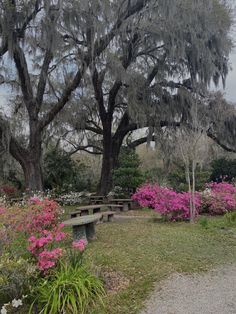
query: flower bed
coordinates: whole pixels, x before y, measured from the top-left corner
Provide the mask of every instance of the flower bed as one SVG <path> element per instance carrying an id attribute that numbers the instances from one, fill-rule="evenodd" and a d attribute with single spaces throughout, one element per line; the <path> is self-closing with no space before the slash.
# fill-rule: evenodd
<path id="1" fill-rule="evenodd" d="M 171 189 L 166 187 L 162 187 L 157 184 L 146 184 L 141 186 L 132 197 L 132 199 L 139 203 L 142 207 L 148 207 L 153 209 L 158 212 L 163 216 L 171 220 L 181 220 L 190 218 L 190 195 L 186 192 L 182 193 L 178 193 Z M 200 194 L 196 192 L 194 201 L 195 201 L 196 210 L 198 211 L 201 205 Z"/>
<path id="2" fill-rule="evenodd" d="M 206 185 L 206 189 L 202 192 L 202 212 L 204 213 L 208 213 L 212 215 L 222 215 L 228 212 L 235 211 L 236 209 L 236 187 L 230 183 L 222 182 L 220 183 L 212 182 Z"/>
<path id="3" fill-rule="evenodd" d="M 63 230 L 63 225 L 60 220 L 61 214 L 61 210 L 57 203 L 52 200 L 34 197 L 29 200 L 27 206 L 0 208 L 0 245 L 1 249 L 0 254 L 0 305 L 4 304 L 0 310 L 1 314 L 9 312 L 15 308 L 22 307 L 25 313 L 40 313 L 44 311 L 54 314 L 67 312 L 71 313 L 70 308 L 79 313 L 91 306 L 91 302 L 99 301 L 104 292 L 102 284 L 99 279 L 88 272 L 82 265 L 82 256 L 85 249 L 85 244 L 83 240 L 77 241 L 70 243 L 70 237 Z M 55 288 L 60 286 L 60 293 L 56 295 L 58 292 Z M 46 285 L 49 289 L 45 295 Z M 68 289 L 64 282 L 68 281 Z M 51 299 L 52 294 L 54 299 L 53 304 Z M 48 291 L 54 286 L 54 290 Z"/>

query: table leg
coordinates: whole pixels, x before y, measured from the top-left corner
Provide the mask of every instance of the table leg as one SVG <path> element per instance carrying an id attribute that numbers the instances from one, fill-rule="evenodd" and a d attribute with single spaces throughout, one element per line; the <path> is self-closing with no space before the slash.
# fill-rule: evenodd
<path id="1" fill-rule="evenodd" d="M 100 213 L 101 209 L 102 208 L 96 208 L 93 210 L 93 214 Z"/>
<path id="2" fill-rule="evenodd" d="M 89 210 L 85 210 L 81 211 L 81 216 L 84 216 L 89 215 Z"/>
<path id="3" fill-rule="evenodd" d="M 96 238 L 95 235 L 95 223 L 93 222 L 86 225 L 86 236 L 88 240 L 94 240 Z"/>
<path id="4" fill-rule="evenodd" d="M 86 244 L 88 241 L 86 234 L 86 226 L 84 225 L 81 226 L 73 226 L 73 238 L 74 240 L 78 240 L 82 239 L 85 240 Z"/>
<path id="5" fill-rule="evenodd" d="M 128 203 L 124 203 L 123 206 L 123 211 L 128 211 L 129 209 L 129 204 Z"/>

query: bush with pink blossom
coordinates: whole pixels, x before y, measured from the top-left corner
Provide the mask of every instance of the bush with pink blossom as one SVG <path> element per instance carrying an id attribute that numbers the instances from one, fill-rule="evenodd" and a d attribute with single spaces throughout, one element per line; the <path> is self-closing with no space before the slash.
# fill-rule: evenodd
<path id="1" fill-rule="evenodd" d="M 153 209 L 158 212 L 169 220 L 185 220 L 190 218 L 190 194 L 186 192 L 182 193 L 178 193 L 172 189 L 166 187 L 162 187 L 157 184 L 146 184 L 141 186 L 132 197 L 132 199 L 139 203 L 142 207 L 148 207 Z M 200 208 L 201 204 L 200 194 L 196 192 L 194 196 L 194 200 L 197 212 Z"/>
<path id="2" fill-rule="evenodd" d="M 228 212 L 231 212 L 236 210 L 236 187 L 232 184 L 225 182 L 215 183 L 217 182 L 212 182 L 207 184 L 206 183 L 206 188 L 202 193 L 202 212 L 204 212 L 208 213 L 212 215 L 222 215 Z"/>

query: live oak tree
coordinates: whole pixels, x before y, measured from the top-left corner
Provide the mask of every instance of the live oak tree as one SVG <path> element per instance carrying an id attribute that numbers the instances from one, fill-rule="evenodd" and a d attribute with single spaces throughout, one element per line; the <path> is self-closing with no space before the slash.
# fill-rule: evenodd
<path id="1" fill-rule="evenodd" d="M 112 170 L 116 167 L 121 146 L 124 141 L 133 131 L 143 127 L 149 127 L 149 139 L 151 139 L 157 126 L 161 128 L 174 125 L 179 125 L 184 121 L 190 121 L 192 99 L 197 95 L 203 99 L 212 79 L 217 86 L 220 78 L 225 82 L 228 69 L 228 57 L 231 47 L 229 32 L 232 21 L 229 8 L 219 1 L 179 1 L 154 1 L 152 10 L 144 11 L 133 18 L 131 23 L 125 26 L 121 33 L 118 33 L 111 45 L 92 63 L 87 74 L 87 80 L 82 93 L 75 102 L 73 109 L 68 110 L 68 113 L 76 111 L 76 106 L 80 105 L 78 114 L 82 119 L 82 123 L 75 114 L 74 119 L 70 119 L 71 130 L 76 129 L 80 132 L 83 131 L 87 140 L 77 145 L 75 135 L 69 135 L 69 141 L 74 145 L 74 151 L 81 150 L 96 154 L 102 154 L 103 160 L 99 189 L 99 193 L 106 194 L 112 186 Z M 147 135 L 128 144 L 133 147 L 148 140 Z M 216 138 L 214 134 L 209 130 L 209 135 Z"/>
<path id="2" fill-rule="evenodd" d="M 144 11 L 148 12 L 153 5 L 150 1 L 139 0 L 135 1 L 49 1 L 38 0 L 32 1 L 17 0 L 7 1 L 1 0 L 0 5 L 0 44 L 1 72 L 1 84 L 10 84 L 16 88 L 15 92 L 19 103 L 18 107 L 23 107 L 27 114 L 28 119 L 26 129 L 26 145 L 22 145 L 15 134 L 11 130 L 11 121 L 2 115 L 0 121 L 0 135 L 4 140 L 4 144 L 9 150 L 12 155 L 21 165 L 23 169 L 27 188 L 31 190 L 41 190 L 43 186 L 41 163 L 42 145 L 42 134 L 55 117 L 73 97 L 73 93 L 84 85 L 86 74 L 106 48 L 113 45 L 114 39 L 117 35 Z M 57 80 L 56 87 L 52 81 Z"/>
<path id="3" fill-rule="evenodd" d="M 214 0 L 205 1 L 201 0 L 105 0 L 33 1 L 0 1 L 0 55 L 3 66 L 1 73 L 1 84 L 10 84 L 15 88 L 19 109 L 27 111 L 27 125 L 24 143 L 14 134 L 11 121 L 2 116 L 0 122 L 0 132 L 13 157 L 19 161 L 24 171 L 27 187 L 33 190 L 42 189 L 42 173 L 41 168 L 42 138 L 46 130 L 54 122 L 56 117 L 68 122 L 69 131 L 72 125 L 89 136 L 89 140 L 79 145 L 83 149 L 103 154 L 103 161 L 99 189 L 101 194 L 106 194 L 112 186 L 112 170 L 116 166 L 121 146 L 125 138 L 133 131 L 144 126 L 149 126 L 151 138 L 155 126 L 164 127 L 189 120 L 192 95 L 202 96 L 213 79 L 216 85 L 221 77 L 224 83 L 228 70 L 228 56 L 232 46 L 229 34 L 232 23 L 231 11 L 226 1 Z"/>

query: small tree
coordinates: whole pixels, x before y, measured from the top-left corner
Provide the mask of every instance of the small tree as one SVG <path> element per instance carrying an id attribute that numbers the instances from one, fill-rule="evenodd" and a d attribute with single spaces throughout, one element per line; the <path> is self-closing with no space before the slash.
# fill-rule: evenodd
<path id="1" fill-rule="evenodd" d="M 113 171 L 113 181 L 115 186 L 117 186 L 121 187 L 124 193 L 128 195 L 134 192 L 136 188 L 144 182 L 144 177 L 140 169 L 139 168 L 140 162 L 139 158 L 137 154 L 134 150 L 127 149 L 123 149 L 123 150 L 120 155 L 118 168 Z"/>

